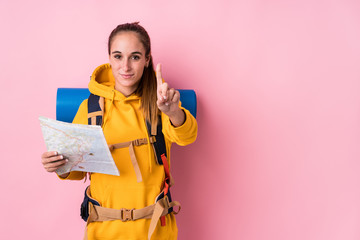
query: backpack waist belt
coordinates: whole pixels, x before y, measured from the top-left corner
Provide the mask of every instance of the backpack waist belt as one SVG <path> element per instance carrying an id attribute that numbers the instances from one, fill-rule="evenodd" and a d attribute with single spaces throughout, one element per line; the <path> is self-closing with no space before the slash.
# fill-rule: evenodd
<path id="1" fill-rule="evenodd" d="M 88 203 L 89 215 L 87 220 L 87 224 L 94 222 L 110 221 L 114 220 L 129 221 L 134 221 L 140 219 L 151 219 L 148 235 L 148 239 L 150 240 L 152 235 L 155 230 L 159 218 L 168 214 L 170 209 L 178 205 L 179 209 L 177 212 L 173 211 L 175 215 L 180 211 L 181 207 L 180 203 L 176 201 L 170 202 L 168 196 L 166 195 L 161 199 L 159 199 L 156 203 L 146 207 L 139 209 L 128 209 L 124 208 L 120 209 L 106 208 L 96 204 L 98 203 L 93 204 L 90 200 Z M 89 186 L 86 190 L 86 195 L 93 200 L 90 195 L 90 190 Z"/>

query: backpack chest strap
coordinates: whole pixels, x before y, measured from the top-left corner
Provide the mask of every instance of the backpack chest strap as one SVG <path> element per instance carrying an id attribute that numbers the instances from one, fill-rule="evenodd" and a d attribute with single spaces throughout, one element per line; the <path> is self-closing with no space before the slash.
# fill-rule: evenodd
<path id="1" fill-rule="evenodd" d="M 110 152 L 116 149 L 124 148 L 128 147 L 129 149 L 130 158 L 135 172 L 137 178 L 137 182 L 141 182 L 142 180 L 142 176 L 137 159 L 135 154 L 134 147 L 135 146 L 139 146 L 143 145 L 148 144 L 148 142 L 147 138 L 143 138 L 141 139 L 137 139 L 132 141 L 113 144 L 109 145 Z M 151 137 L 149 138 L 151 144 L 155 142 L 156 141 L 155 137 Z"/>

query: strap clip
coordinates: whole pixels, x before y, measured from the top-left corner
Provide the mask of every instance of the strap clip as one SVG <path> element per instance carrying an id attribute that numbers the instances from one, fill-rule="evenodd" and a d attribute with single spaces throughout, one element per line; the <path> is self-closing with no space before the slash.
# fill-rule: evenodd
<path id="1" fill-rule="evenodd" d="M 150 136 L 149 139 L 151 144 L 155 143 L 156 141 L 156 137 L 154 136 Z"/>
<path id="2" fill-rule="evenodd" d="M 169 199 L 167 195 L 165 195 L 163 199 L 164 208 L 167 210 L 170 208 L 170 203 Z"/>
<path id="3" fill-rule="evenodd" d="M 137 139 L 132 141 L 133 145 L 136 146 L 140 146 L 146 144 L 147 144 L 147 139 L 145 138 L 143 139 Z"/>
<path id="4" fill-rule="evenodd" d="M 132 220 L 132 221 L 134 220 L 133 217 L 133 213 L 134 209 L 130 209 L 122 208 L 121 211 L 121 218 L 123 219 L 120 219 L 124 222 Z"/>

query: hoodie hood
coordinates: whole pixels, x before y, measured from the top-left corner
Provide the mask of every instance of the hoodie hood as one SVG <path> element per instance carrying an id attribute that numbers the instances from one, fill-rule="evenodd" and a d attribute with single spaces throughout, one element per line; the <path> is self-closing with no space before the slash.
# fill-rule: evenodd
<path id="1" fill-rule="evenodd" d="M 88 86 L 91 93 L 101 97 L 104 97 L 105 101 L 105 110 L 108 114 L 104 114 L 102 127 L 104 128 L 111 116 L 113 112 L 114 105 L 121 102 L 127 103 L 134 102 L 138 102 L 140 105 L 140 99 L 137 95 L 133 94 L 127 97 L 120 92 L 115 89 L 115 79 L 113 75 L 111 66 L 107 63 L 99 66 L 95 69 L 91 77 L 90 82 Z"/>
<path id="2" fill-rule="evenodd" d="M 98 66 L 96 69 L 95 69 L 91 77 L 90 82 L 88 86 L 90 92 L 96 95 L 103 97 L 107 99 L 116 100 L 127 100 L 138 99 L 138 96 L 134 95 L 134 94 L 128 97 L 124 96 L 120 91 L 115 90 L 115 79 L 113 75 L 111 67 L 109 63 Z"/>

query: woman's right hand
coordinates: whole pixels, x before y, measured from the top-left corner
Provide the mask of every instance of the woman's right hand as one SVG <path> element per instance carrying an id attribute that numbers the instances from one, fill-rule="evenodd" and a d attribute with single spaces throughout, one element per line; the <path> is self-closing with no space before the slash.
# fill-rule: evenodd
<path id="1" fill-rule="evenodd" d="M 47 172 L 54 172 L 60 167 L 67 163 L 69 161 L 66 159 L 64 159 L 63 155 L 59 155 L 56 151 L 49 151 L 51 152 L 46 152 L 42 154 L 41 159 L 42 159 L 42 163 L 44 167 Z M 67 173 L 66 176 L 68 175 Z"/>

